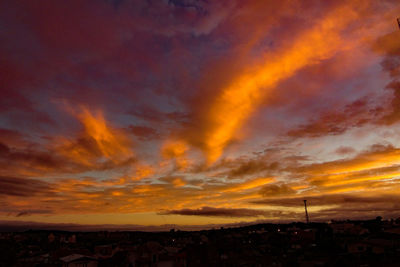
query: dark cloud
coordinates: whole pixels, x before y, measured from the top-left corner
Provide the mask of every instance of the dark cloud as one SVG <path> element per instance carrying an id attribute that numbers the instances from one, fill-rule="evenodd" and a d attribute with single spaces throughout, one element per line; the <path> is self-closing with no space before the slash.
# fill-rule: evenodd
<path id="1" fill-rule="evenodd" d="M 166 215 L 177 215 L 196 216 L 219 217 L 252 217 L 265 216 L 266 212 L 261 210 L 245 209 L 241 209 L 219 208 L 207 207 L 203 207 L 199 209 L 188 209 L 176 210 L 172 210 L 161 212 L 159 214 Z"/>
<path id="2" fill-rule="evenodd" d="M 203 11 L 204 9 L 202 5 L 204 4 L 202 3 L 207 3 L 207 1 L 201 0 L 200 1 L 198 0 L 193 1 L 189 0 L 169 0 L 168 3 L 178 7 L 189 8 L 193 8 L 199 11 Z"/>
<path id="3" fill-rule="evenodd" d="M 50 149 L 41 151 L 37 145 L 31 144 L 31 148 L 11 148 L 0 142 L 0 174 L 7 175 L 11 175 L 14 173 L 23 173 L 26 171 L 40 175 L 46 175 L 52 173 L 75 173 L 92 170 L 105 170 L 121 168 L 131 165 L 138 160 L 134 157 L 128 157 L 123 160 L 117 161 L 110 159 L 102 159 L 102 154 L 99 149 L 98 143 L 89 137 L 87 138 L 78 138 L 61 149 Z M 82 162 L 80 158 L 73 158 L 66 154 L 67 152 L 75 153 L 79 151 L 85 155 L 86 162 Z"/>
<path id="4" fill-rule="evenodd" d="M 61 169 L 64 165 L 63 160 L 52 153 L 47 151 L 39 151 L 31 149 L 12 149 L 5 145 L 6 144 L 1 144 L 0 155 L 0 164 L 3 173 L 8 170 L 13 169 L 24 167 L 32 170 L 37 169 L 37 170 L 42 169 Z"/>
<path id="5" fill-rule="evenodd" d="M 74 140 L 60 149 L 63 151 L 79 151 L 83 154 L 87 154 L 86 155 L 88 159 L 97 158 L 102 156 L 102 153 L 98 143 L 93 137 L 89 136 L 82 136 L 84 137 L 79 137 Z"/>
<path id="6" fill-rule="evenodd" d="M 400 55 L 389 55 L 385 57 L 381 63 L 381 65 L 384 71 L 388 72 L 391 77 L 394 78 L 399 77 L 400 75 Z"/>
<path id="7" fill-rule="evenodd" d="M 335 151 L 336 154 L 343 155 L 351 154 L 355 152 L 355 149 L 351 147 L 347 146 L 342 146 L 338 148 Z"/>
<path id="8" fill-rule="evenodd" d="M 7 61 L 3 61 L 0 64 L 0 72 L 2 73 L 2 77 L 0 79 L 1 83 L 0 112 L 8 111 L 15 109 L 22 109 L 25 111 L 32 111 L 33 109 L 32 102 L 25 96 L 20 92 L 15 89 L 25 84 L 29 79 L 22 73 L 18 70 L 14 64 L 10 63 L 7 64 Z M 0 48 L 0 54 L 2 52 Z"/>
<path id="9" fill-rule="evenodd" d="M 386 89 L 392 93 L 389 100 L 383 98 L 367 101 L 365 97 L 357 100 L 347 105 L 341 109 L 331 110 L 320 115 L 317 119 L 313 119 L 309 122 L 289 131 L 287 135 L 295 137 L 319 137 L 329 135 L 339 135 L 344 133 L 348 130 L 356 127 L 360 127 L 367 124 L 383 124 L 390 125 L 395 123 L 400 120 L 400 86 L 397 78 L 400 77 L 400 41 L 400 33 L 397 31 L 379 37 L 373 45 L 374 50 L 384 55 L 384 57 L 381 63 L 383 70 L 389 74 L 394 80 L 386 86 Z"/>
<path id="10" fill-rule="evenodd" d="M 160 138 L 161 135 L 160 134 L 156 129 L 149 127 L 145 126 L 141 126 L 133 125 L 131 126 L 129 126 L 129 130 L 136 136 L 140 139 L 143 140 L 151 140 L 155 139 Z"/>
<path id="11" fill-rule="evenodd" d="M 145 106 L 136 107 L 127 112 L 127 113 L 136 117 L 147 121 L 151 123 L 156 123 L 154 124 L 160 125 L 160 123 L 174 123 L 181 124 L 187 122 L 189 118 L 189 115 L 183 112 L 175 111 L 171 111 L 169 112 L 165 111 L 161 111 L 158 109 L 151 106 L 149 106 L 143 105 Z"/>
<path id="12" fill-rule="evenodd" d="M 293 152 L 282 147 L 274 148 L 269 148 L 256 153 L 252 153 L 242 157 L 234 158 L 224 158 L 212 165 L 208 165 L 201 163 L 191 166 L 190 173 L 208 173 L 216 177 L 224 177 L 232 179 L 255 177 L 272 177 L 277 175 L 289 167 L 292 168 L 300 166 L 311 159 L 307 156 L 298 154 L 298 153 L 293 154 Z"/>
<path id="13" fill-rule="evenodd" d="M 48 195 L 52 194 L 53 187 L 48 183 L 43 181 L 25 178 L 15 177 L 10 177 L 0 176 L 0 195 L 6 195 L 22 197 L 31 197 L 35 195 Z"/>
<path id="14" fill-rule="evenodd" d="M 117 8 L 126 0 L 104 0 L 107 2 L 105 3 L 110 3 L 112 5 L 116 8 Z"/>
<path id="15" fill-rule="evenodd" d="M 18 217 L 29 216 L 37 214 L 53 214 L 53 212 L 52 210 L 48 210 L 44 209 L 43 210 L 35 209 L 28 209 L 30 210 L 20 211 L 14 216 Z"/>
<path id="16" fill-rule="evenodd" d="M 376 205 L 381 204 L 385 204 L 398 203 L 400 199 L 400 196 L 394 195 L 370 196 L 365 196 L 353 194 L 329 194 L 331 195 L 311 196 L 305 196 L 294 198 L 265 199 L 252 202 L 254 204 L 272 205 L 276 206 L 293 207 L 300 207 L 304 205 L 303 200 L 307 198 L 307 204 L 310 206 L 319 206 L 342 205 L 344 206 L 349 205 L 358 205 L 358 209 L 362 209 L 368 204 L 372 204 Z"/>
<path id="17" fill-rule="evenodd" d="M 285 184 L 270 184 L 272 185 L 267 185 L 261 188 L 259 192 L 260 192 L 260 194 L 267 197 L 274 196 L 280 196 L 285 195 L 294 194 L 296 191 L 292 189 L 292 188 Z"/>
<path id="18" fill-rule="evenodd" d="M 5 60 L 0 63 L 0 71 L 2 74 L 0 81 L 1 86 L 0 91 L 0 113 L 13 112 L 12 116 L 14 120 L 19 120 L 24 121 L 24 125 L 28 124 L 32 121 L 42 124 L 46 124 L 54 126 L 55 124 L 51 117 L 46 113 L 39 110 L 35 104 L 24 91 L 25 88 L 31 86 L 35 79 L 32 77 L 32 74 L 28 74 L 23 70 L 18 68 L 18 64 L 10 63 Z M 1 48 L 3 48 L 0 45 L 0 56 L 4 57 L 8 57 Z M 21 121 L 11 121 L 10 123 L 17 124 Z"/>
<path id="19" fill-rule="evenodd" d="M 23 136 L 20 132 L 13 130 L 2 128 L 0 128 L 0 140 L 5 141 L 7 142 L 12 140 L 17 141 L 22 141 L 23 137 Z"/>
<path id="20" fill-rule="evenodd" d="M 381 118 L 380 123 L 382 123 L 388 125 L 394 124 L 400 120 L 400 82 L 398 81 L 394 81 L 389 84 L 388 84 L 386 88 L 391 91 L 392 91 L 392 98 L 390 102 L 390 108 L 388 108 L 389 112 L 389 113 L 385 115 Z M 399 62 L 399 67 L 400 65 L 400 60 Z"/>
<path id="21" fill-rule="evenodd" d="M 10 151 L 9 147 L 2 143 L 0 143 L 0 156 L 3 154 L 8 154 Z"/>
<path id="22" fill-rule="evenodd" d="M 398 203 L 398 198 L 394 197 L 392 198 L 388 197 L 387 199 L 380 197 L 371 197 L 369 198 L 362 198 L 358 201 L 352 201 L 353 199 L 344 203 L 335 205 L 337 207 L 328 207 L 316 212 L 310 214 L 311 218 L 319 220 L 340 219 L 371 219 L 376 217 L 381 216 L 388 219 L 391 218 L 398 218 L 400 213 L 400 206 Z"/>
<path id="23" fill-rule="evenodd" d="M 15 216 L 18 217 L 29 215 L 29 212 L 25 211 L 21 211 L 23 212 L 20 212 Z"/>
<path id="24" fill-rule="evenodd" d="M 261 173 L 268 171 L 273 171 L 278 169 L 279 167 L 279 163 L 277 162 L 270 162 L 272 163 L 265 162 L 261 160 L 249 160 L 249 161 L 241 163 L 240 165 L 233 169 L 229 171 L 228 176 L 232 178 L 255 174 L 261 175 Z"/>
<path id="25" fill-rule="evenodd" d="M 181 176 L 164 176 L 159 178 L 158 179 L 158 180 L 169 183 L 171 183 L 175 180 L 177 179 L 184 180 L 185 180 L 185 178 Z"/>
<path id="26" fill-rule="evenodd" d="M 387 72 L 393 79 L 386 87 L 387 90 L 391 91 L 392 94 L 390 102 L 384 108 L 389 111 L 380 119 L 380 123 L 388 125 L 398 122 L 400 119 L 400 83 L 398 79 L 400 78 L 400 32 L 398 31 L 383 36 L 377 39 L 376 43 L 374 45 L 374 49 L 381 53 L 385 54 L 385 56 L 381 63 L 383 70 Z"/>
<path id="27" fill-rule="evenodd" d="M 298 137 L 318 137 L 330 135 L 339 135 L 355 127 L 360 127 L 376 120 L 378 110 L 370 103 L 366 99 L 362 98 L 344 106 L 343 110 L 324 112 L 319 118 L 315 119 L 308 123 L 291 130 L 288 133 L 289 136 Z"/>

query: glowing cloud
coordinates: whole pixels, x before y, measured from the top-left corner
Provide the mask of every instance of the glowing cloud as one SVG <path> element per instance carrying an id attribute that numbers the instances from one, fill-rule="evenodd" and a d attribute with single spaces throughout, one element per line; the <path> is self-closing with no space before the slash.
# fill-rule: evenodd
<path id="1" fill-rule="evenodd" d="M 98 111 L 95 115 L 92 114 L 85 108 L 79 117 L 85 128 L 87 135 L 93 138 L 96 142 L 100 150 L 104 156 L 111 159 L 114 157 L 121 157 L 131 156 L 132 152 L 127 145 L 129 143 L 128 139 L 115 129 L 112 129 L 107 125 L 102 112 Z"/>
<path id="2" fill-rule="evenodd" d="M 182 169 L 188 166 L 188 160 L 186 157 L 186 153 L 188 149 L 188 145 L 185 142 L 181 141 L 167 141 L 163 146 L 161 151 L 162 155 L 165 159 L 173 159 L 179 169 Z"/>
<path id="3" fill-rule="evenodd" d="M 98 111 L 93 114 L 88 109 L 83 108 L 81 113 L 77 114 L 77 117 L 84 127 L 84 130 L 76 140 L 71 140 L 63 138 L 60 141 L 64 144 L 58 147 L 59 152 L 77 162 L 87 165 L 91 165 L 100 160 L 101 161 L 108 160 L 115 164 L 121 163 L 130 159 L 133 157 L 133 152 L 131 149 L 132 144 L 128 137 L 120 130 L 111 127 L 106 121 L 101 111 Z"/>
<path id="4" fill-rule="evenodd" d="M 218 159 L 222 153 L 224 148 L 232 139 L 235 134 L 241 127 L 248 118 L 259 106 L 263 100 L 278 82 L 291 76 L 297 71 L 306 66 L 311 64 L 315 64 L 334 55 L 339 49 L 344 49 L 342 39 L 340 35 L 341 31 L 353 20 L 357 17 L 357 13 L 353 10 L 351 6 L 345 6 L 336 9 L 328 14 L 325 18 L 310 30 L 303 33 L 295 40 L 291 46 L 276 54 L 265 58 L 266 63 L 259 66 L 241 75 L 231 82 L 221 93 L 215 100 L 211 107 L 207 117 L 209 127 L 205 135 L 205 142 L 208 162 L 211 163 Z"/>

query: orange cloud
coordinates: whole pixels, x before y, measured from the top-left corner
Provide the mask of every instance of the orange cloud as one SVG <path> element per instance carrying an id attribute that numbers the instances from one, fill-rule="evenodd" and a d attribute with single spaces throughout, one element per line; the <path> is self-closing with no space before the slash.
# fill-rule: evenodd
<path id="1" fill-rule="evenodd" d="M 274 178 L 258 178 L 256 179 L 250 180 L 245 182 L 232 185 L 227 188 L 222 190 L 222 192 L 238 192 L 246 190 L 253 189 L 258 187 L 263 186 L 270 183 L 274 181 Z"/>
<path id="2" fill-rule="evenodd" d="M 150 176 L 154 174 L 155 172 L 155 171 L 153 167 L 149 165 L 138 165 L 136 166 L 135 175 L 130 179 L 135 180 L 139 180 Z"/>
<path id="3" fill-rule="evenodd" d="M 187 143 L 183 141 L 167 141 L 163 146 L 161 150 L 161 152 L 162 156 L 166 159 L 171 159 L 175 160 L 176 166 L 177 164 L 178 169 L 183 169 L 187 167 L 189 162 L 186 156 L 186 152 L 189 150 Z"/>
<path id="4" fill-rule="evenodd" d="M 297 183 L 301 182 L 301 186 L 297 186 L 289 181 L 276 185 L 272 184 L 264 187 L 259 191 L 264 200 L 250 200 L 254 203 L 261 203 L 280 206 L 280 203 L 284 206 L 288 202 L 301 206 L 301 199 L 319 199 L 318 205 L 331 205 L 330 198 L 324 199 L 325 194 L 340 197 L 342 193 L 348 193 L 344 196 L 351 198 L 353 194 L 365 197 L 374 196 L 393 195 L 398 189 L 399 172 L 400 168 L 398 164 L 399 154 L 399 149 L 390 146 L 374 145 L 367 151 L 360 153 L 352 158 L 316 164 L 310 164 L 292 168 L 288 168 L 284 171 L 289 171 L 295 177 L 299 177 Z M 364 208 L 362 203 L 358 203 L 353 206 L 355 210 Z M 390 203 L 390 199 L 386 202 Z"/>
<path id="5" fill-rule="evenodd" d="M 339 50 L 346 48 L 339 33 L 352 21 L 356 19 L 358 15 L 351 5 L 338 8 L 331 12 L 310 30 L 304 32 L 287 48 L 278 53 L 264 58 L 265 63 L 250 69 L 233 80 L 230 85 L 224 88 L 211 105 L 210 109 L 206 117 L 208 127 L 205 134 L 205 147 L 208 162 L 211 163 L 218 159 L 226 145 L 231 142 L 233 137 L 246 121 L 260 105 L 263 99 L 267 96 L 269 91 L 281 81 L 288 78 L 302 68 L 308 65 L 317 63 L 332 56 Z"/>
<path id="6" fill-rule="evenodd" d="M 186 183 L 183 179 L 179 178 L 176 178 L 172 180 L 171 183 L 176 187 L 180 187 L 186 185 Z"/>
<path id="7" fill-rule="evenodd" d="M 390 33 L 379 37 L 373 45 L 373 49 L 378 52 L 384 54 L 395 55 L 399 55 L 400 53 L 400 41 L 399 43 L 400 37 L 400 31 L 396 30 L 396 31 Z"/>
<path id="8" fill-rule="evenodd" d="M 74 161 L 84 165 L 91 166 L 100 162 L 108 161 L 114 164 L 120 164 L 132 158 L 134 154 L 131 148 L 132 147 L 132 143 L 125 133 L 109 125 L 106 121 L 101 111 L 91 112 L 86 108 L 82 108 L 82 112 L 76 115 L 83 126 L 83 131 L 76 140 L 72 140 L 64 138 L 60 138 L 59 142 L 64 144 L 58 147 L 58 152 Z"/>
<path id="9" fill-rule="evenodd" d="M 84 125 L 86 134 L 90 137 L 94 139 L 99 149 L 103 156 L 112 160 L 116 160 L 120 158 L 125 158 L 129 157 L 133 155 L 133 153 L 129 146 L 130 142 L 128 138 L 121 132 L 117 130 L 112 128 L 107 124 L 101 111 L 97 111 L 94 115 L 85 108 L 79 116 L 80 121 Z"/>
<path id="10" fill-rule="evenodd" d="M 321 173 L 325 175 L 348 174 L 360 171 L 372 170 L 376 168 L 380 168 L 392 166 L 398 164 L 400 157 L 400 150 L 391 146 L 374 145 L 370 151 L 363 152 L 351 159 L 343 160 L 339 160 L 330 162 L 326 162 L 321 164 L 315 164 L 308 166 L 304 167 L 303 171 L 308 174 L 314 176 L 319 176 Z"/>

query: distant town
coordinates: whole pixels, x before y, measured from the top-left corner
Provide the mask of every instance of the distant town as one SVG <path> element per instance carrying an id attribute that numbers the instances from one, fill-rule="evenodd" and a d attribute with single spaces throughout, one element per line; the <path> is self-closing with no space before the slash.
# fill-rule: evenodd
<path id="1" fill-rule="evenodd" d="M 47 230 L 5 231 L 0 233 L 0 266 L 53 266 L 74 267 L 117 266 L 142 267 L 205 266 L 394 266 L 400 266 L 400 219 L 383 220 L 379 217 L 371 220 L 359 220 L 331 221 L 327 223 L 314 223 L 264 224 L 196 231 L 184 231 L 173 229 L 161 232 L 121 231 L 103 231 L 81 232 Z"/>

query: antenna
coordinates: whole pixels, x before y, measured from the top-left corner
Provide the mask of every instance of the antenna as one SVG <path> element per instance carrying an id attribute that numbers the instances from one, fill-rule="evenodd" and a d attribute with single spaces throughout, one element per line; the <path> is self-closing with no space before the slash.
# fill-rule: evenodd
<path id="1" fill-rule="evenodd" d="M 305 210 L 305 214 L 307 225 L 309 222 L 309 218 L 307 208 L 307 200 L 303 200 L 304 202 Z"/>

